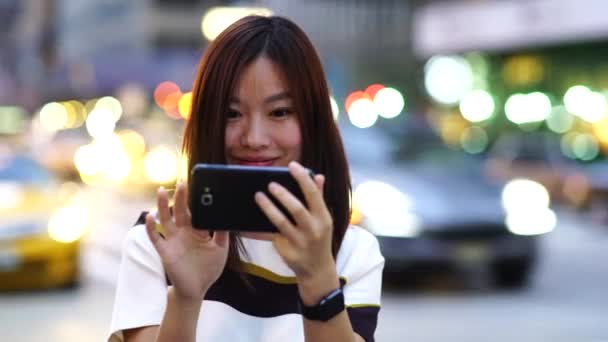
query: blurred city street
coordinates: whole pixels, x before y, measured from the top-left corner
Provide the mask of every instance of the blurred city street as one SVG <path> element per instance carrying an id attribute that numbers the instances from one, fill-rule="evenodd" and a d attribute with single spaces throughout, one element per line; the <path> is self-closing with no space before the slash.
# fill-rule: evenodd
<path id="1" fill-rule="evenodd" d="M 599 342 L 608 341 L 608 293 L 605 288 L 608 283 L 608 230 L 568 211 L 559 213 L 559 223 L 556 229 L 542 240 L 542 258 L 530 287 L 519 290 L 497 290 L 484 285 L 484 280 L 468 283 L 446 274 L 425 276 L 423 281 L 408 280 L 404 283 L 394 279 L 384 284 L 383 303 L 376 338 L 383 342 L 420 341 L 488 341 L 580 341 Z M 85 273 L 82 285 L 78 288 L 31 292 L 0 293 L 0 320 L 2 324 L 4 340 L 29 342 L 42 341 L 101 341 L 106 337 L 113 301 L 113 288 L 120 257 L 120 241 L 136 217 L 135 211 L 148 208 L 151 202 L 129 200 L 100 189 L 88 193 L 98 205 L 97 211 L 107 213 L 106 220 L 100 220 L 86 240 L 83 258 Z"/>
<path id="2" fill-rule="evenodd" d="M 190 164 L 207 162 L 262 166 L 284 166 L 294 158 L 306 164 L 308 142 L 334 152 L 319 168 L 328 176 L 327 160 L 341 160 L 341 146 L 322 137 L 318 127 L 338 128 L 351 176 L 350 223 L 375 235 L 386 262 L 376 342 L 486 342 L 608 342 L 608 25 L 606 0 L 376 0 L 245 0 L 0 0 L 0 341 L 107 341 L 123 240 L 143 210 L 155 210 L 155 192 L 162 185 L 171 195 L 180 181 L 189 181 Z M 323 70 L 315 76 L 290 81 L 288 69 L 305 63 L 278 63 L 268 53 L 270 37 L 285 35 L 275 25 L 258 55 L 241 67 L 199 67 L 220 33 L 240 18 L 251 15 L 287 17 L 299 26 L 314 46 Z M 254 110 L 237 91 L 245 72 L 231 76 L 201 77 L 208 70 L 245 70 L 266 58 L 288 86 L 278 95 L 267 97 L 261 110 Z M 228 122 L 234 113 L 246 118 L 260 114 L 274 124 L 286 114 L 297 123 L 288 134 L 279 129 L 260 130 L 266 144 L 255 154 L 242 156 L 229 147 Z M 216 146 L 201 138 L 200 129 L 224 140 L 224 152 L 203 152 Z M 260 93 L 274 79 L 265 72 L 257 78 L 252 93 Z M 306 90 L 330 99 L 297 100 Z M 189 151 L 182 149 L 188 126 L 194 133 Z M 218 132 L 204 125 L 206 121 L 226 124 Z M 241 215 L 241 208 L 230 199 L 230 215 Z M 375 303 L 362 296 L 357 304 L 368 308 Z M 307 79 L 318 80 L 318 88 L 300 85 Z M 217 79 L 227 85 L 202 85 Z M 225 92 L 210 97 L 207 88 Z M 274 135 L 293 138 L 289 145 Z M 204 107 L 217 101 L 218 110 Z"/>

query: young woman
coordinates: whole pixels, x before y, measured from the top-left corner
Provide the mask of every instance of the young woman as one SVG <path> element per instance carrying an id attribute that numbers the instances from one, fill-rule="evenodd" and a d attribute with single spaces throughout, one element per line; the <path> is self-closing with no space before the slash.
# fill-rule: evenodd
<path id="1" fill-rule="evenodd" d="M 129 232 L 124 244 L 111 327 L 110 341 L 343 341 L 373 341 L 380 304 L 381 281 L 384 262 L 375 236 L 360 228 L 349 225 L 351 184 L 348 167 L 339 133 L 332 116 L 328 89 L 321 64 L 313 46 L 302 30 L 289 20 L 279 17 L 250 16 L 238 21 L 223 32 L 205 51 L 193 90 L 193 110 L 185 129 L 183 148 L 189 159 L 189 168 L 200 162 L 265 166 L 287 166 L 304 193 L 308 207 L 277 183 L 269 183 L 269 192 L 289 210 L 296 221 L 293 225 L 263 193 L 256 194 L 255 201 L 280 233 L 245 233 L 211 232 L 191 226 L 186 184 L 177 184 L 172 214 L 169 210 L 167 192 L 161 188 L 157 195 L 157 210 L 165 233 L 162 237 L 155 228 L 155 219 L 149 215 Z M 301 165 L 314 170 L 317 175 L 313 181 Z"/>

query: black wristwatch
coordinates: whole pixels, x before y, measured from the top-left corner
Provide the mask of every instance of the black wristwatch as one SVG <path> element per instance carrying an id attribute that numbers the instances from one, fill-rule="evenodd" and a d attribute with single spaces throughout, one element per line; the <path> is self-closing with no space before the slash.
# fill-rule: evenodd
<path id="1" fill-rule="evenodd" d="M 306 306 L 302 301 L 298 295 L 300 310 L 304 317 L 310 320 L 322 321 L 325 322 L 331 319 L 340 313 L 345 309 L 344 295 L 341 287 L 334 290 L 322 299 L 317 305 L 311 306 Z"/>

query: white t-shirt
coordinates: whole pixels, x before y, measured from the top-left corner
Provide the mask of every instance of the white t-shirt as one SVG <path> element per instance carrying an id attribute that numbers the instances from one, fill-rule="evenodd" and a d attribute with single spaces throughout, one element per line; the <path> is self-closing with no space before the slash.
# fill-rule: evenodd
<path id="1" fill-rule="evenodd" d="M 284 262 L 274 248 L 271 241 L 241 237 L 249 257 L 242 256 L 247 274 L 254 291 L 247 287 L 235 272 L 227 270 L 209 290 L 201 307 L 197 329 L 197 341 L 232 342 L 262 341 L 267 342 L 304 341 L 303 320 L 297 305 L 297 285 L 294 273 Z M 110 342 L 123 341 L 122 330 L 153 325 L 160 325 L 165 311 L 168 285 L 160 257 L 148 237 L 144 225 L 139 224 L 130 230 L 124 243 L 109 338 Z M 384 264 L 377 239 L 371 233 L 357 226 L 349 226 L 346 232 L 336 260 L 337 271 L 342 281 L 346 306 L 353 329 L 367 341 L 372 341 L 380 306 L 382 271 Z"/>

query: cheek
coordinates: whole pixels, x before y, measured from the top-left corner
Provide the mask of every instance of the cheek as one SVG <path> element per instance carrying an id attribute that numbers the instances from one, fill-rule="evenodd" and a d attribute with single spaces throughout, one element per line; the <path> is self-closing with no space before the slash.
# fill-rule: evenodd
<path id="1" fill-rule="evenodd" d="M 227 125 L 225 129 L 224 145 L 226 150 L 230 150 L 229 149 L 234 147 L 238 141 L 238 130 L 234 127 L 229 126 L 231 125 Z"/>
<path id="2" fill-rule="evenodd" d="M 280 141 L 281 147 L 286 150 L 288 150 L 292 153 L 299 155 L 301 154 L 301 150 L 302 140 L 298 124 L 294 124 L 287 128 L 288 129 L 277 130 L 278 134 L 277 141 Z"/>

